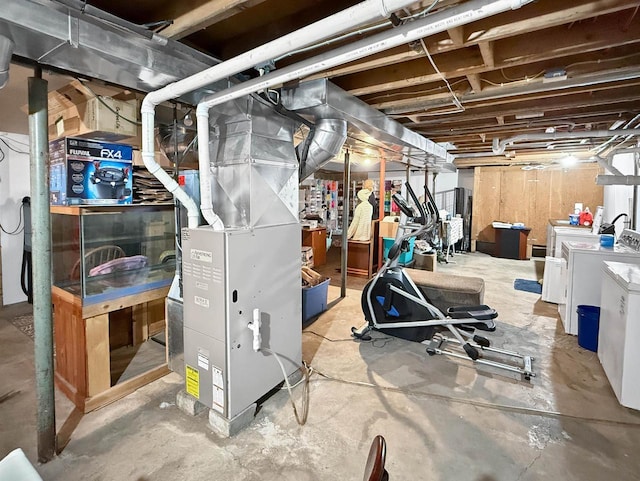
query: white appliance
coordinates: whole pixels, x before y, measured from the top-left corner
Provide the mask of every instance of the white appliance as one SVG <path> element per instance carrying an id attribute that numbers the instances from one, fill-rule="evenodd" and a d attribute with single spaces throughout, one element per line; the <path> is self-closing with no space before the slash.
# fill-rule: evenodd
<path id="1" fill-rule="evenodd" d="M 601 270 L 603 262 L 610 261 L 640 264 L 640 233 L 626 229 L 613 247 L 603 247 L 598 244 L 579 242 L 563 242 L 562 247 L 562 257 L 567 263 L 567 272 L 565 286 L 565 298 L 562 303 L 558 304 L 558 309 L 566 334 L 578 335 L 578 318 L 576 310 L 578 305 L 596 305 L 600 303 L 602 280 Z"/>
<path id="2" fill-rule="evenodd" d="M 640 320 L 637 316 L 640 312 L 640 265 L 612 262 L 605 262 L 602 288 L 598 348 L 598 356 L 611 385 L 620 403 L 624 406 L 640 410 L 640 352 L 635 345 L 640 336 Z"/>
<path id="3" fill-rule="evenodd" d="M 565 259 L 546 256 L 545 261 L 542 289 L 542 301 L 558 304 L 562 303 L 564 299 L 566 276 L 566 263 Z"/>
<path id="4" fill-rule="evenodd" d="M 571 227 L 567 225 L 555 226 L 549 223 L 547 234 L 547 251 L 545 255 L 558 258 L 561 256 L 561 247 L 563 242 L 589 242 L 594 243 L 599 242 L 599 234 L 592 234 L 592 229 L 579 226 Z"/>

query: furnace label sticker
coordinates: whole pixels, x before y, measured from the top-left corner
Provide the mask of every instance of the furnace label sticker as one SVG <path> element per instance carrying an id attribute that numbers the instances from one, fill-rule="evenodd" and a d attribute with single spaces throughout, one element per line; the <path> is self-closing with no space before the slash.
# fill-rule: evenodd
<path id="1" fill-rule="evenodd" d="M 195 261 L 205 262 L 208 263 L 212 263 L 213 259 L 213 255 L 211 251 L 205 251 L 197 249 L 191 249 L 190 254 L 190 258 Z"/>
<path id="2" fill-rule="evenodd" d="M 208 299 L 197 296 L 194 296 L 194 303 L 202 307 L 209 308 L 209 301 Z"/>
<path id="3" fill-rule="evenodd" d="M 222 370 L 217 367 L 212 365 L 212 373 L 213 395 L 213 399 L 212 408 L 221 413 L 225 412 L 224 411 L 224 385 L 223 374 Z"/>
<path id="4" fill-rule="evenodd" d="M 191 395 L 197 399 L 199 399 L 199 371 L 196 369 L 186 364 L 186 389 L 187 393 Z"/>
<path id="5" fill-rule="evenodd" d="M 205 349 L 199 348 L 197 357 L 198 361 L 198 367 L 208 371 L 209 369 L 209 351 Z"/>
<path id="6" fill-rule="evenodd" d="M 209 284 L 197 281 L 195 283 L 196 288 L 199 289 L 207 291 L 208 289 L 208 285 Z"/>

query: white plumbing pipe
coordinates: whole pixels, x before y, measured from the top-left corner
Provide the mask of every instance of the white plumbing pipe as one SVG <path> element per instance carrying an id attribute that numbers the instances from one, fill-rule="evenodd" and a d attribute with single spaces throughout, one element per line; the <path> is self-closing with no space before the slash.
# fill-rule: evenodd
<path id="1" fill-rule="evenodd" d="M 141 152 L 144 164 L 151 174 L 155 176 L 163 185 L 169 191 L 184 205 L 187 210 L 188 222 L 188 227 L 193 228 L 197 227 L 199 223 L 199 213 L 197 205 L 193 200 L 178 184 L 167 172 L 163 170 L 155 160 L 154 129 L 154 111 L 149 112 L 142 110 L 142 150 Z M 145 132 L 145 125 L 149 131 Z"/>
<path id="2" fill-rule="evenodd" d="M 199 109 L 209 108 L 213 106 L 294 80 L 377 53 L 459 26 L 467 24 L 529 3 L 534 0 L 473 0 L 459 5 L 362 40 L 324 53 L 253 79 L 206 97 L 198 106 Z"/>
<path id="3" fill-rule="evenodd" d="M 212 202 L 210 182 L 209 143 L 209 110 L 202 112 L 198 109 L 196 113 L 197 122 L 198 138 L 199 171 L 200 175 L 200 185 L 201 211 L 204 218 L 207 223 L 212 226 L 214 230 L 224 230 L 224 224 L 218 215 L 214 212 Z"/>
<path id="4" fill-rule="evenodd" d="M 197 227 L 199 215 L 197 206 L 169 175 L 156 163 L 154 153 L 154 131 L 155 107 L 159 104 L 243 71 L 299 48 L 313 44 L 319 41 L 372 21 L 413 4 L 416 0 L 367 0 L 358 4 L 249 51 L 182 80 L 173 83 L 146 95 L 141 106 L 142 120 L 142 158 L 147 169 L 172 193 L 184 204 L 188 211 L 189 227 Z"/>
<path id="5" fill-rule="evenodd" d="M 579 138 L 579 139 L 594 138 L 616 137 L 623 133 L 625 136 L 640 135 L 640 129 L 628 129 L 621 132 L 614 130 L 604 130 L 581 132 L 556 132 L 552 134 L 543 133 L 541 134 L 522 134 L 507 138 L 501 141 L 497 138 L 493 138 L 492 147 L 493 153 L 497 155 L 503 154 L 507 146 L 520 141 L 534 141 L 538 140 L 545 141 L 549 141 Z"/>
<path id="6" fill-rule="evenodd" d="M 225 90 L 207 97 L 196 106 L 198 115 L 204 115 L 213 106 L 294 80 L 386 50 L 465 24 L 512 9 L 517 9 L 533 0 L 474 0 L 408 23 L 393 29 L 319 55 L 229 88 Z M 209 175 L 200 171 L 201 190 L 210 188 Z M 199 152 L 202 164 L 209 165 L 209 154 L 208 150 Z M 198 140 L 199 146 L 208 135 L 204 133 L 198 123 Z"/>

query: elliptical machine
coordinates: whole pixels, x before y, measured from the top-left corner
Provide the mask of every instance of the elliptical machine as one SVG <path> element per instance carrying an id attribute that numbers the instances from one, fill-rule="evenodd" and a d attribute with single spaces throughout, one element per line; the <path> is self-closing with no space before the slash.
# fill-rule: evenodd
<path id="1" fill-rule="evenodd" d="M 526 381 L 535 376 L 532 370 L 533 357 L 520 355 L 516 352 L 493 348 L 486 337 L 476 334 L 476 331 L 493 332 L 496 328 L 494 320 L 499 314 L 487 305 L 449 307 L 446 314 L 428 301 L 406 272 L 399 264 L 400 255 L 408 250 L 409 239 L 430 232 L 438 226 L 440 220 L 437 206 L 429 190 L 425 185 L 425 205 L 421 204 L 410 185 L 405 183 L 407 190 L 419 213 L 398 193 L 391 197 L 406 218 L 401 224 L 395 241 L 389 251 L 387 260 L 372 280 L 364 287 L 361 300 L 362 309 L 367 323 L 361 328 L 351 327 L 354 337 L 360 339 L 370 339 L 368 333 L 372 330 L 377 330 L 389 335 L 407 340 L 426 344 L 429 356 L 439 354 L 470 360 L 475 363 L 506 370 L 521 375 Z M 511 362 L 487 359 L 486 354 L 498 356 Z M 448 330 L 453 338 L 441 334 L 444 329 Z M 450 344 L 455 350 L 447 348 Z"/>

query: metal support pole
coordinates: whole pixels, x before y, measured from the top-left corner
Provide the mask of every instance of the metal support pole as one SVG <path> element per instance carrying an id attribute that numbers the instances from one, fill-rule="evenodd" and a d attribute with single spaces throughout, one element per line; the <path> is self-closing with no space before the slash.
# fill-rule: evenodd
<path id="1" fill-rule="evenodd" d="M 380 179 L 379 196 L 380 194 L 379 207 L 380 214 L 379 218 L 381 222 L 386 215 L 385 202 L 386 196 L 385 187 L 386 165 L 386 160 L 384 157 L 380 159 Z M 379 269 L 382 266 L 383 256 L 383 241 L 380 236 L 378 239 L 378 251 L 372 254 L 377 257 L 377 265 Z"/>
<path id="2" fill-rule="evenodd" d="M 347 279 L 348 242 L 349 211 L 350 199 L 350 158 L 349 151 L 346 149 L 344 156 L 343 185 L 343 203 L 342 226 L 342 242 L 341 265 L 341 292 L 340 297 L 342 298 L 346 297 Z"/>
<path id="3" fill-rule="evenodd" d="M 636 231 L 638 223 L 637 219 L 638 213 L 638 206 L 639 186 L 635 185 L 633 188 L 632 205 L 631 219 L 631 223 L 630 228 Z M 635 152 L 634 157 L 634 176 L 638 176 L 640 172 L 639 171 L 640 154 Z"/>
<path id="4" fill-rule="evenodd" d="M 35 352 L 35 365 L 37 416 L 37 439 L 38 459 L 41 463 L 49 461 L 54 457 L 56 449 L 55 406 L 53 349 L 53 334 L 51 288 L 51 255 L 48 170 L 49 165 L 48 126 L 48 81 L 41 79 L 41 71 L 37 68 L 34 77 L 28 78 L 28 100 L 29 114 L 31 207 L 32 219 L 33 292 L 33 305 Z"/>

